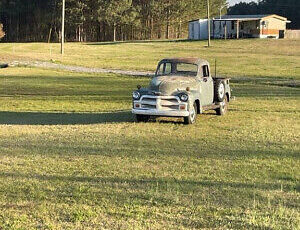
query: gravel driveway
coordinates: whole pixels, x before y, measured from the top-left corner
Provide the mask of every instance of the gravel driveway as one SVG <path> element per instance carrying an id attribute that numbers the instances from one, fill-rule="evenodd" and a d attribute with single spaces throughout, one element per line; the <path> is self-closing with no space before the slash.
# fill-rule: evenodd
<path id="1" fill-rule="evenodd" d="M 51 69 L 67 70 L 68 71 L 83 73 L 111 73 L 124 75 L 135 76 L 139 76 L 150 77 L 154 75 L 154 73 L 150 72 L 137 71 L 119 70 L 112 69 L 92 68 L 86 67 L 74 66 L 58 64 L 50 62 L 34 61 L 14 61 L 10 63 L 9 62 L 9 66 L 25 66 L 42 68 Z"/>

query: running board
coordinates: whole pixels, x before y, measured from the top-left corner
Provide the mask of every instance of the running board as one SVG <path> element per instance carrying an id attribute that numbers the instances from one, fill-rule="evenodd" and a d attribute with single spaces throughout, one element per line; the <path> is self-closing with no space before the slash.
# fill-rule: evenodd
<path id="1" fill-rule="evenodd" d="M 222 106 L 219 104 L 212 104 L 210 105 L 204 106 L 201 108 L 205 111 L 210 110 L 214 110 L 219 108 Z"/>

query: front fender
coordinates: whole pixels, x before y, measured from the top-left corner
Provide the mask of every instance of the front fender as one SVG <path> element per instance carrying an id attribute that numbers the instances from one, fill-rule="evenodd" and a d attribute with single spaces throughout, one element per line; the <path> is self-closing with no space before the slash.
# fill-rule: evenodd
<path id="1" fill-rule="evenodd" d="M 194 90 L 187 92 L 189 96 L 189 110 L 193 105 L 195 101 L 198 107 L 198 113 L 202 113 L 202 108 L 200 100 L 200 95 L 198 91 Z"/>

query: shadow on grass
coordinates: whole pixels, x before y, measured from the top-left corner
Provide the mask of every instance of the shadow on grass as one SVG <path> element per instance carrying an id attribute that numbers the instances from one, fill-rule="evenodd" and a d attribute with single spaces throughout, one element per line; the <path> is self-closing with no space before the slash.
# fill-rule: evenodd
<path id="1" fill-rule="evenodd" d="M 0 112 L 0 125 L 75 125 L 111 123 L 115 123 L 134 122 L 135 120 L 134 115 L 129 111 L 117 111 L 119 112 L 99 113 L 63 113 L 29 112 Z M 148 123 L 177 124 L 183 124 L 183 118 L 165 118 L 152 118 Z M 212 116 L 216 113 L 206 113 L 202 115 Z"/>
<path id="2" fill-rule="evenodd" d="M 86 45 L 97 45 L 101 46 L 110 45 L 127 44 L 135 44 L 140 43 L 138 44 L 162 43 L 171 43 L 188 42 L 200 42 L 195 40 L 182 39 L 178 39 L 176 40 L 141 40 L 125 41 L 107 42 L 103 42 L 89 43 Z"/>
<path id="3" fill-rule="evenodd" d="M 86 124 L 93 124 L 110 123 L 114 123 L 133 122 L 134 118 L 130 111 L 118 111 L 120 112 L 100 113 L 50 113 L 28 112 L 0 112 L 0 124 L 11 125 L 65 125 Z"/>
<path id="4" fill-rule="evenodd" d="M 150 179 L 130 179 L 115 177 L 103 177 L 73 176 L 51 175 L 46 175 L 34 174 L 28 175 L 16 173 L 0 172 L 0 177 L 6 178 L 9 177 L 25 179 L 35 179 L 43 181 L 56 181 L 84 183 L 90 183 L 97 184 L 101 183 L 108 184 L 124 184 L 129 185 L 134 187 L 139 186 L 146 185 L 152 187 L 159 185 L 180 185 L 181 189 L 183 189 L 188 186 L 216 187 L 221 188 L 226 187 L 247 189 L 273 190 L 283 190 L 282 185 L 278 183 L 253 183 L 231 182 L 211 181 L 207 180 L 203 181 L 183 180 L 171 179 L 173 178 L 167 179 L 156 178 Z M 290 185 L 285 184 L 284 190 L 291 191 L 299 191 L 298 186 Z"/>

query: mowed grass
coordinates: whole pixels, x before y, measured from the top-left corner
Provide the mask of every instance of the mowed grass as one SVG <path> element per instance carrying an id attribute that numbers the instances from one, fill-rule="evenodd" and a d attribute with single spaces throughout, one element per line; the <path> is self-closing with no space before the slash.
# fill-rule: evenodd
<path id="1" fill-rule="evenodd" d="M 300 178 L 300 139 L 299 108 L 300 90 L 286 79 L 234 80 L 232 84 L 236 100 L 231 103 L 229 113 L 223 117 L 216 116 L 214 112 L 208 112 L 198 117 L 196 125 L 186 126 L 178 119 L 161 119 L 147 123 L 135 123 L 130 111 L 131 103 L 130 94 L 137 84 L 146 85 L 150 79 L 100 74 L 81 74 L 58 71 L 16 67 L 0 70 L 0 229 L 200 229 L 299 229 L 300 223 L 299 206 Z"/>
<path id="2" fill-rule="evenodd" d="M 159 60 L 168 57 L 198 57 L 206 59 L 210 61 L 212 68 L 217 59 L 218 72 L 231 77 L 238 76 L 267 77 L 286 78 L 300 80 L 300 41 L 298 40 L 243 39 L 239 40 L 213 40 L 210 48 L 206 47 L 207 41 L 187 41 L 183 40 L 167 41 L 146 41 L 107 43 L 67 43 L 65 47 L 65 56 L 60 56 L 60 44 L 32 43 L 20 43 L 16 44 L 8 43 L 0 43 L 0 61 L 5 62 L 15 60 L 36 60 L 51 61 L 71 65 L 131 70 L 141 70 L 154 71 Z"/>

